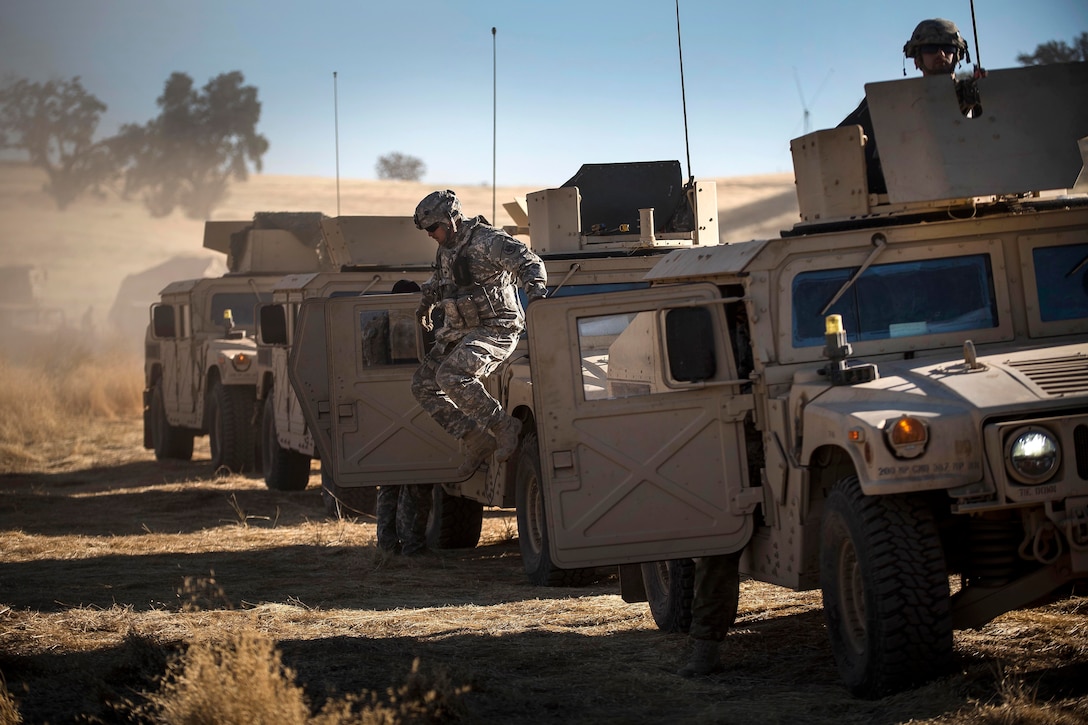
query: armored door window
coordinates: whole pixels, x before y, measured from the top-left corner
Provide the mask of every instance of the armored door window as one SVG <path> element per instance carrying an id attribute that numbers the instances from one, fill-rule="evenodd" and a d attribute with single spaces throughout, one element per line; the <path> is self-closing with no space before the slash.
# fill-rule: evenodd
<path id="1" fill-rule="evenodd" d="M 584 399 L 591 400 L 624 398 L 663 393 L 681 389 L 691 384 L 715 379 L 724 365 L 720 365 L 712 315 L 707 307 L 679 307 L 673 309 L 584 317 L 578 320 L 578 337 Z"/>
<path id="2" fill-rule="evenodd" d="M 360 344 L 364 368 L 389 365 L 419 365 L 417 353 L 417 327 L 412 310 L 360 310 L 359 315 Z"/>

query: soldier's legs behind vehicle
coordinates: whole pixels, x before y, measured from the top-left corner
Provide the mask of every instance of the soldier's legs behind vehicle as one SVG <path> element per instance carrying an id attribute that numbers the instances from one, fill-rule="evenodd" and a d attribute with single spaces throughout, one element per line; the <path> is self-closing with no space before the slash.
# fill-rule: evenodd
<path id="1" fill-rule="evenodd" d="M 378 490 L 376 504 L 377 534 L 377 544 L 380 550 L 391 552 L 399 552 L 400 544 L 397 529 L 398 500 L 401 493 L 401 486 L 393 486 L 381 485 Z"/>

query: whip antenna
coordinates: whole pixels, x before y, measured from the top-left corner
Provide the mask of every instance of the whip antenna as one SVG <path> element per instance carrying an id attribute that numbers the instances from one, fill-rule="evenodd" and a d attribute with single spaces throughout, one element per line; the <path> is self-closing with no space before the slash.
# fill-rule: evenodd
<path id="1" fill-rule="evenodd" d="M 340 216 L 340 182 L 339 159 L 338 128 L 337 72 L 333 71 L 334 91 L 334 126 L 335 148 L 336 189 L 336 194 L 337 216 Z"/>
<path id="2" fill-rule="evenodd" d="M 691 172 L 690 149 L 688 134 L 688 126 L 686 106 L 686 96 L 684 80 L 680 26 L 679 0 L 676 0 L 677 31 L 682 99 L 685 142 L 685 146 L 689 183 L 694 180 Z"/>
<path id="3" fill-rule="evenodd" d="M 493 197 L 491 222 L 497 225 L 496 204 L 496 160 L 497 138 L 497 82 L 496 27 L 492 27 L 491 32 L 493 39 L 493 170 Z"/>
<path id="4" fill-rule="evenodd" d="M 976 50 L 975 58 L 976 78 L 978 75 L 982 67 L 979 50 L 979 44 L 974 0 L 971 0 L 970 4 L 972 21 L 972 33 L 974 37 L 974 41 Z"/>

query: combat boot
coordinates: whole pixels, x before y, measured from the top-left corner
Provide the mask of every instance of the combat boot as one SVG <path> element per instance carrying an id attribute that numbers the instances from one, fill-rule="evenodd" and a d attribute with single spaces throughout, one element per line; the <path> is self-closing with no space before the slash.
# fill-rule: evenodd
<path id="1" fill-rule="evenodd" d="M 495 456 L 498 461 L 504 461 L 510 458 L 518 448 L 519 442 L 519 435 L 523 425 L 519 419 L 506 415 L 500 422 L 491 427 L 491 431 L 494 435 L 498 446 Z"/>
<path id="2" fill-rule="evenodd" d="M 462 477 L 467 477 L 476 471 L 491 455 L 496 449 L 497 444 L 495 438 L 485 430 L 474 428 L 462 438 L 461 441 L 465 450 L 465 459 L 457 470 L 457 474 Z"/>
<path id="3" fill-rule="evenodd" d="M 705 676 L 721 669 L 721 663 L 719 655 L 719 642 L 713 640 L 695 639 L 693 648 L 687 663 L 676 673 L 685 678 L 696 676 Z"/>

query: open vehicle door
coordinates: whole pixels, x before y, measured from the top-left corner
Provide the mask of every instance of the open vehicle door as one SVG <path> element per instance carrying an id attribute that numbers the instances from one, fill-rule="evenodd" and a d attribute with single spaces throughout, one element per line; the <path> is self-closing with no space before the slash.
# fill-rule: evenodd
<path id="1" fill-rule="evenodd" d="M 420 328 L 414 317 L 421 295 L 407 293 L 313 299 L 302 302 L 287 371 L 324 466 L 330 466 L 335 482 L 342 487 L 413 483 L 443 483 L 461 479 L 455 473 L 462 460 L 457 441 L 444 431 L 419 405 L 409 389 L 423 349 Z"/>
<path id="2" fill-rule="evenodd" d="M 727 327 L 724 301 L 713 284 L 689 284 L 626 292 L 546 300 L 530 305 L 528 325 L 545 504 L 552 560 L 563 568 L 655 561 L 738 551 L 747 543 L 753 529 L 752 512 L 762 498 L 762 488 L 749 486 L 743 418 L 753 408 L 747 380 L 738 380 Z"/>

